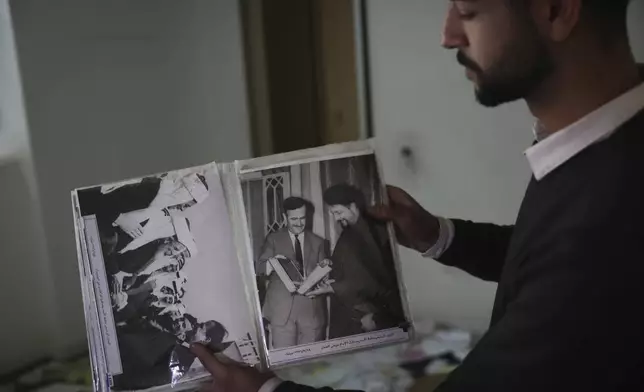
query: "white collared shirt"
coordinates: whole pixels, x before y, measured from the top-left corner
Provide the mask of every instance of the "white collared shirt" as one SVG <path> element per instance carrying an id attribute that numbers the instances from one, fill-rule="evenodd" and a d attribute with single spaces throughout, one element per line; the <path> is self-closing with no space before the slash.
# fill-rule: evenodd
<path id="1" fill-rule="evenodd" d="M 534 130 L 538 143 L 527 149 L 525 153 L 536 180 L 540 180 L 588 147 L 610 137 L 613 133 L 644 108 L 644 83 L 643 83 L 591 113 L 569 126 L 557 132 L 547 135 L 540 124 L 536 124 Z"/>
<path id="2" fill-rule="evenodd" d="M 260 388 L 257 392 L 274 392 L 283 382 L 284 381 L 277 377 L 273 377 L 265 382 Z"/>
<path id="3" fill-rule="evenodd" d="M 607 139 L 611 136 L 623 125 L 644 109 L 644 82 L 569 126 L 557 132 L 548 134 L 538 122 L 533 129 L 537 143 L 524 151 L 529 163 L 535 179 L 539 181 L 556 169 L 590 146 Z M 454 223 L 447 219 L 439 217 L 440 229 L 438 242 L 423 254 L 424 257 L 438 259 L 450 247 L 455 235 Z"/>

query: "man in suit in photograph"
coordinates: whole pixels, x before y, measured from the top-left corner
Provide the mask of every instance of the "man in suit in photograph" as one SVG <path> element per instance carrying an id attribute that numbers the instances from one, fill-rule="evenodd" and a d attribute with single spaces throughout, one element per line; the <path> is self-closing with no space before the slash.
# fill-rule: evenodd
<path id="1" fill-rule="evenodd" d="M 278 257 L 287 258 L 294 263 L 304 278 L 315 269 L 318 265 L 326 260 L 325 240 L 310 231 L 307 227 L 307 213 L 308 203 L 303 199 L 296 197 L 290 197 L 283 201 L 283 208 L 286 227 L 279 231 L 269 234 L 266 239 L 257 262 L 257 275 L 268 275 L 268 284 L 263 309 L 263 316 L 270 323 L 273 348 L 282 348 L 316 342 L 324 339 L 326 322 L 326 302 L 324 297 L 310 298 L 306 296 L 290 293 L 277 274 L 272 271 L 269 260 Z"/>

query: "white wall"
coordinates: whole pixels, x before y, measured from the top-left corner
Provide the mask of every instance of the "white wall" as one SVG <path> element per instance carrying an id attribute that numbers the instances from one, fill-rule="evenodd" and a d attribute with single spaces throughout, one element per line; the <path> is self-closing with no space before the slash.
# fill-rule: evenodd
<path id="1" fill-rule="evenodd" d="M 85 337 L 70 205 L 70 190 L 75 187 L 203 163 L 250 157 L 250 148 L 238 3 L 234 0 L 155 0 L 90 2 L 85 0 L 64 0 L 53 2 L 34 0 L 19 0 L 11 2 L 23 80 L 33 154 L 56 293 L 56 311 L 59 322 L 58 353 L 66 353 L 84 346 Z"/>
<path id="2" fill-rule="evenodd" d="M 10 15 L 7 0 L 0 0 L 0 239 L 0 268 L 3 272 L 0 296 L 5 301 L 0 324 L 0 345 L 8 355 L 0 355 L 0 374 L 24 365 L 33 360 L 49 354 L 55 328 L 51 309 L 53 286 L 49 280 L 49 265 L 42 233 L 42 227 L 28 143 L 27 127 L 23 104 Z"/>
<path id="3" fill-rule="evenodd" d="M 20 90 L 20 83 L 17 77 L 18 73 L 11 17 L 8 5 L 8 0 L 0 0 L 0 162 L 14 160 L 24 153 L 26 145 L 25 140 L 26 130 L 23 124 L 24 120 Z"/>
<path id="4" fill-rule="evenodd" d="M 367 4 L 374 125 L 385 167 L 385 176 L 390 183 L 404 187 L 432 212 L 446 216 L 501 223 L 514 222 L 530 173 L 522 151 L 531 144 L 532 119 L 524 104 L 518 103 L 495 109 L 483 109 L 475 103 L 471 83 L 465 79 L 463 68 L 455 61 L 455 52 L 442 49 L 440 43 L 443 18 L 449 2 L 420 0 L 369 0 Z M 413 310 L 417 319 L 424 320 L 432 319 L 480 331 L 487 328 L 496 285 L 479 282 L 459 271 L 445 267 L 410 252 L 403 252 L 403 262 Z M 644 3 L 634 1 L 631 16 L 633 43 L 640 60 L 644 60 Z M 400 149 L 403 145 L 413 148 L 415 159 L 411 161 L 401 158 Z"/>

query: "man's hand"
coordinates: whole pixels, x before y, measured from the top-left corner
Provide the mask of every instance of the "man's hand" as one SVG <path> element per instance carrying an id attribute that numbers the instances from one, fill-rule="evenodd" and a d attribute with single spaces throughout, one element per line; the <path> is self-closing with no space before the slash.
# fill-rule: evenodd
<path id="1" fill-rule="evenodd" d="M 201 390 L 215 392 L 257 392 L 265 382 L 274 377 L 273 373 L 261 373 L 256 369 L 240 364 L 233 363 L 229 364 L 225 364 L 214 357 L 208 349 L 201 345 L 197 344 L 191 347 L 192 353 L 196 355 L 207 370 L 211 373 L 213 380 L 207 387 Z"/>
<path id="2" fill-rule="evenodd" d="M 112 295 L 112 302 L 116 309 L 118 311 L 122 310 L 128 303 L 128 296 L 125 292 L 120 291 L 113 294 Z"/>
<path id="3" fill-rule="evenodd" d="M 364 316 L 360 319 L 362 329 L 366 332 L 371 332 L 376 330 L 377 326 L 374 320 L 374 315 L 373 313 L 369 313 Z"/>
<path id="4" fill-rule="evenodd" d="M 387 221 L 392 221 L 396 230 L 396 235 L 400 244 L 406 247 L 422 252 L 429 250 L 438 241 L 440 229 L 440 225 L 438 219 L 427 211 L 408 194 L 400 188 L 388 186 L 387 190 L 389 198 L 389 205 L 380 205 L 372 207 L 369 211 L 370 215 L 377 219 Z"/>
<path id="5" fill-rule="evenodd" d="M 319 266 L 324 268 L 325 267 L 334 265 L 330 259 L 326 258 L 326 259 L 319 261 L 318 264 Z"/>
<path id="6" fill-rule="evenodd" d="M 136 214 L 128 213 L 124 213 L 119 215 L 114 224 L 118 226 L 127 234 L 134 239 L 140 237 L 143 233 L 143 229 L 140 223 Z"/>
<path id="7" fill-rule="evenodd" d="M 288 259 L 284 256 L 282 255 L 275 255 L 267 260 L 266 267 L 266 276 L 270 276 L 274 271 L 272 264 L 279 264 L 279 260 L 284 260 Z"/>
<path id="8" fill-rule="evenodd" d="M 309 291 L 305 294 L 308 298 L 312 299 L 318 296 L 322 295 L 331 294 L 335 292 L 330 284 L 320 284 L 318 287 Z"/>

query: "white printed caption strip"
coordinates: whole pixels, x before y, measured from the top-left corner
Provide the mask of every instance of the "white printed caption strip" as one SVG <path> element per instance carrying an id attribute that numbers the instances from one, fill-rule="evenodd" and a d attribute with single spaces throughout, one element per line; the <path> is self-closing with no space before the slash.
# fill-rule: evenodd
<path id="1" fill-rule="evenodd" d="M 299 346 L 269 351 L 269 358 L 272 365 L 283 364 L 308 358 L 328 355 L 352 350 L 362 348 L 381 345 L 387 343 L 392 343 L 405 341 L 409 338 L 409 333 L 399 328 L 395 328 L 346 337 Z"/>
<path id="2" fill-rule="evenodd" d="M 112 375 L 119 375 L 123 372 L 112 309 L 111 297 L 108 285 L 107 278 L 96 218 L 95 216 L 84 217 L 86 243 L 92 274 L 92 284 L 94 288 L 99 318 L 99 324 L 107 365 L 108 373 Z"/>

